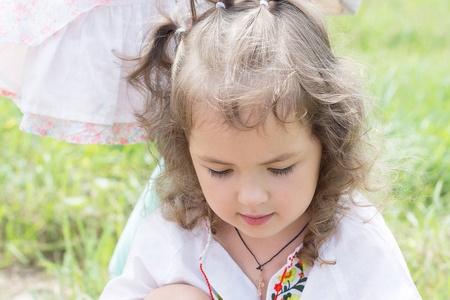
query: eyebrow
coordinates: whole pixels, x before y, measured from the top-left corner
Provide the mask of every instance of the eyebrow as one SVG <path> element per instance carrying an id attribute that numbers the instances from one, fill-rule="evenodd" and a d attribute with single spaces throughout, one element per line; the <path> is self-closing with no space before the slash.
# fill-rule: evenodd
<path id="1" fill-rule="evenodd" d="M 278 156 L 271 159 L 260 164 L 261 165 L 266 165 L 278 162 L 287 160 L 293 157 L 299 153 L 283 153 Z M 234 165 L 231 163 L 222 161 L 211 157 L 206 156 L 202 156 L 196 155 L 198 156 L 196 157 L 205 162 L 216 164 L 229 165 Z"/>

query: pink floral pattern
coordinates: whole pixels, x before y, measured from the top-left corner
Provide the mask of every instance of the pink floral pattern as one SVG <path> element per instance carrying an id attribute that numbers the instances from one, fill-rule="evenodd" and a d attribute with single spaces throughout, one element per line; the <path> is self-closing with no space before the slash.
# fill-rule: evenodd
<path id="1" fill-rule="evenodd" d="M 17 96 L 17 94 L 11 91 L 5 87 L 1 86 L 2 82 L 0 82 L 0 96 L 6 97 L 9 98 L 16 98 Z"/>
<path id="2" fill-rule="evenodd" d="M 50 36 L 55 33 L 75 18 L 84 13 L 94 8 L 114 0 L 60 0 L 56 1 L 40 0 L 10 0 L 8 1 L 0 1 L 0 42 L 10 42 L 21 43 L 29 45 L 37 45 Z"/>
<path id="3" fill-rule="evenodd" d="M 141 128 L 137 122 L 131 123 L 116 123 L 112 125 L 105 125 L 58 119 L 29 113 L 25 113 L 21 121 L 20 129 L 28 133 L 60 139 L 71 143 L 82 144 L 122 145 L 125 145 L 146 142 L 147 138 L 144 129 Z"/>

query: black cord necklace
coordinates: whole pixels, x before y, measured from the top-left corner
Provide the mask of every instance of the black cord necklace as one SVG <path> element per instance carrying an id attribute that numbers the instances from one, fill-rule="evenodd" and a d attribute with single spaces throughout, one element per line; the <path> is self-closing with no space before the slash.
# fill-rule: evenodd
<path id="1" fill-rule="evenodd" d="M 237 228 L 235 226 L 235 229 L 240 239 L 244 245 L 253 257 L 258 265 L 259 266 L 255 268 L 259 271 L 259 279 L 257 284 L 258 288 L 258 296 L 261 296 L 261 289 L 264 285 L 262 278 L 262 274 L 263 266 L 264 266 L 270 262 L 277 256 L 287 247 L 295 240 L 299 237 L 309 224 L 309 221 L 294 238 L 290 241 L 280 250 L 266 262 L 262 264 L 258 261 L 256 257 L 246 244 Z"/>

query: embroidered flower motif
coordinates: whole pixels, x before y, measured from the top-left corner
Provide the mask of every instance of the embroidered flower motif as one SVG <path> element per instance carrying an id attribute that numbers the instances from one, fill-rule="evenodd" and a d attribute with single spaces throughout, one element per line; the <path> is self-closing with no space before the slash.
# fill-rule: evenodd
<path id="1" fill-rule="evenodd" d="M 300 278 L 304 278 L 305 277 L 304 272 L 307 266 L 308 265 L 303 265 L 301 261 L 298 261 L 297 265 L 296 263 L 296 269 L 297 267 L 300 271 L 299 274 L 298 274 Z"/>
<path id="2" fill-rule="evenodd" d="M 294 268 L 293 268 L 288 272 L 286 273 L 284 278 L 282 282 L 284 283 L 282 284 L 288 284 L 286 283 L 291 282 L 295 280 L 296 269 Z M 279 276 L 278 279 L 281 280 L 281 276 Z"/>
<path id="3" fill-rule="evenodd" d="M 294 259 L 292 262 L 293 267 L 289 271 L 284 273 L 284 277 L 278 275 L 278 283 L 276 283 L 272 292 L 271 299 L 274 300 L 299 300 L 306 284 L 307 278 L 304 273 L 308 265 L 303 265 L 298 259 Z"/>
<path id="4" fill-rule="evenodd" d="M 300 299 L 300 295 L 294 295 L 288 294 L 290 295 L 285 298 L 282 299 L 286 300 L 298 300 Z"/>
<path id="5" fill-rule="evenodd" d="M 276 292 L 280 292 L 282 287 L 281 283 L 276 283 L 278 284 L 275 284 L 274 288 Z"/>

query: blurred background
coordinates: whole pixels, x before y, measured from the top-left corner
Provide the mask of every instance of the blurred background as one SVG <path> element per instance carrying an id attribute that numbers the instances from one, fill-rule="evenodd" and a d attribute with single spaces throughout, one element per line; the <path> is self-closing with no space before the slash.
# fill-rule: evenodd
<path id="1" fill-rule="evenodd" d="M 384 156 L 398 169 L 398 179 L 392 186 L 391 201 L 384 213 L 387 222 L 398 241 L 418 289 L 424 299 L 447 299 L 450 294 L 450 49 L 450 2 L 446 0 L 408 0 L 384 1 L 364 0 L 357 15 L 328 18 L 333 43 L 339 54 L 352 57 L 365 65 L 369 81 L 369 88 L 382 121 L 384 133 L 387 137 Z M 147 144 L 122 146 L 76 145 L 53 139 L 29 135 L 19 130 L 21 113 L 11 100 L 0 97 L 0 299 L 97 299 L 109 277 L 107 267 L 120 233 L 155 164 L 147 153 Z"/>

